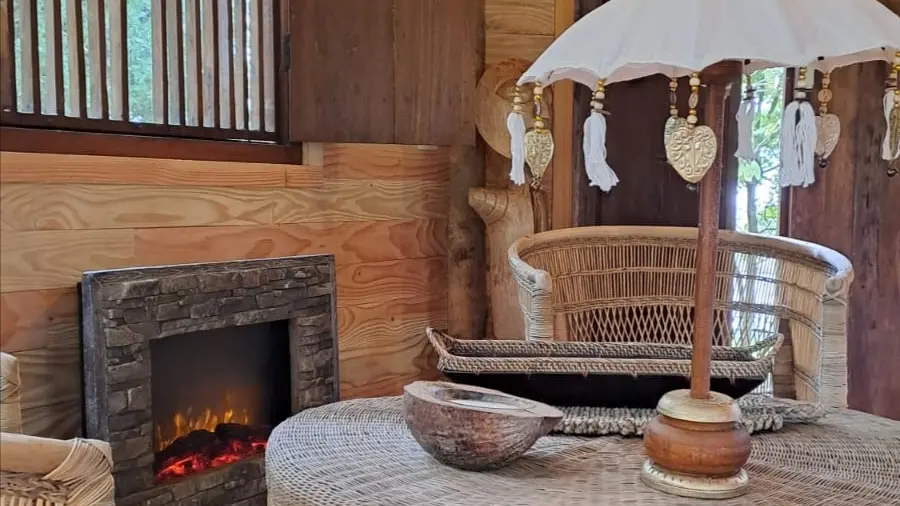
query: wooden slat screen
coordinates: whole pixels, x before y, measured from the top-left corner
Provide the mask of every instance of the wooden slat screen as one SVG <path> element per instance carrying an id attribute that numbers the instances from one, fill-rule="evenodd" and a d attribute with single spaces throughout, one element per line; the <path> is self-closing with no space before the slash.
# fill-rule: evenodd
<path id="1" fill-rule="evenodd" d="M 275 140 L 276 78 L 275 0 L 0 0 L 0 104 L 3 125 L 48 127 L 79 130 L 230 139 Z"/>

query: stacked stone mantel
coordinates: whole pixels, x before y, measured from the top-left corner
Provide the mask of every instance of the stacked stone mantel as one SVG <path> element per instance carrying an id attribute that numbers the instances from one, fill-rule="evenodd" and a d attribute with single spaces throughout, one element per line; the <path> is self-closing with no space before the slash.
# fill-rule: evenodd
<path id="1" fill-rule="evenodd" d="M 291 369 L 291 407 L 293 412 L 338 400 L 334 275 L 334 260 L 331 254 L 282 258 L 127 269 L 84 273 L 82 285 L 86 436 L 111 442 L 118 505 L 162 506 L 195 504 L 252 506 L 265 504 L 264 459 L 256 457 L 159 485 L 153 485 L 151 366 L 150 340 L 177 339 L 179 335 L 200 331 L 288 320 Z"/>

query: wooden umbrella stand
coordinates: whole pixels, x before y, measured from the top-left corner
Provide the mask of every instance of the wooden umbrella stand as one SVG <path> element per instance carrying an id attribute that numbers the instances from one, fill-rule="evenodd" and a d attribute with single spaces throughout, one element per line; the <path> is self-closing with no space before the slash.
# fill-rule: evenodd
<path id="1" fill-rule="evenodd" d="M 707 68 L 702 74 L 703 82 L 707 83 L 707 96 L 704 121 L 715 132 L 719 149 L 712 166 L 700 184 L 699 236 L 698 240 L 695 283 L 695 308 L 690 390 L 676 390 L 665 395 L 658 404 L 658 414 L 645 429 L 644 444 L 649 459 L 642 468 L 642 479 L 649 486 L 668 493 L 695 498 L 724 499 L 742 495 L 747 491 L 748 475 L 742 468 L 749 458 L 751 447 L 749 433 L 741 422 L 741 412 L 736 402 L 726 395 L 710 391 L 710 368 L 712 343 L 719 211 L 723 157 L 722 147 L 725 101 L 731 86 L 742 74 L 740 62 L 722 62 Z"/>

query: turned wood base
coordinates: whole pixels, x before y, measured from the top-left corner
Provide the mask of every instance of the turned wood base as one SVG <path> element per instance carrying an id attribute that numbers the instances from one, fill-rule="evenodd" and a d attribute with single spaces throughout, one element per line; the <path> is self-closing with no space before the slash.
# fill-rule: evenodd
<path id="1" fill-rule="evenodd" d="M 695 498 L 722 499 L 740 496 L 746 492 L 749 480 L 743 466 L 749 458 L 751 447 L 749 433 L 741 422 L 741 412 L 734 400 L 723 394 L 712 392 L 707 399 L 693 399 L 687 390 L 679 390 L 668 393 L 659 401 L 658 409 L 659 415 L 652 420 L 645 429 L 644 440 L 645 449 L 649 459 L 642 468 L 642 480 L 650 487 L 671 494 Z"/>

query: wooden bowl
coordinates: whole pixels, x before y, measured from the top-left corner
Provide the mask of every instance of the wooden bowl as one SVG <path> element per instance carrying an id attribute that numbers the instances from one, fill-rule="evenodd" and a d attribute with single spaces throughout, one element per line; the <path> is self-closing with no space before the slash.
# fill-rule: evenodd
<path id="1" fill-rule="evenodd" d="M 536 402 L 508 395 L 498 391 L 472 386 L 441 382 L 418 381 L 404 387 L 404 401 L 407 425 L 413 436 L 426 452 L 444 464 L 461 469 L 476 471 L 494 469 L 505 466 L 523 454 L 541 437 L 549 433 L 563 418 L 563 413 L 552 407 Z"/>

